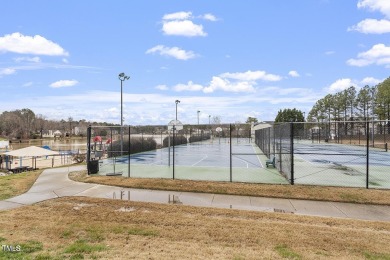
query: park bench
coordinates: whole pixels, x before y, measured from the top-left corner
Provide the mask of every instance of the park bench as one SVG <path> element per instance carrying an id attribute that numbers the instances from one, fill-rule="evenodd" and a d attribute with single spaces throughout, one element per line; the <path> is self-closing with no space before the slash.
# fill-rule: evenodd
<path id="1" fill-rule="evenodd" d="M 276 167 L 275 164 L 275 156 L 272 156 L 270 159 L 266 160 L 266 167 L 268 168 L 269 165 L 271 165 L 275 168 Z"/>

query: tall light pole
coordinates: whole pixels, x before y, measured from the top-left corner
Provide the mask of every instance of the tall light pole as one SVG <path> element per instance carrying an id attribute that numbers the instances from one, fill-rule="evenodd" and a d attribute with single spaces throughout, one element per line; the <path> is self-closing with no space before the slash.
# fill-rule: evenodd
<path id="1" fill-rule="evenodd" d="M 177 100 L 175 101 L 176 105 L 176 122 L 177 120 L 177 106 L 179 102 L 180 104 L 180 100 Z"/>
<path id="2" fill-rule="evenodd" d="M 210 124 L 210 119 L 211 115 L 209 115 L 209 126 Z"/>
<path id="3" fill-rule="evenodd" d="M 175 100 L 176 108 L 176 119 L 175 124 L 174 124 L 172 129 L 173 131 L 173 179 L 175 179 L 175 133 L 177 122 L 177 106 L 179 102 L 180 104 L 180 100 Z"/>
<path id="4" fill-rule="evenodd" d="M 123 81 L 130 79 L 130 76 L 125 75 L 123 72 L 119 74 L 118 77 L 121 82 L 121 156 L 123 152 Z"/>
<path id="5" fill-rule="evenodd" d="M 197 113 L 198 125 L 197 133 L 198 131 L 198 138 L 199 136 L 199 116 L 200 112 L 198 109 Z"/>

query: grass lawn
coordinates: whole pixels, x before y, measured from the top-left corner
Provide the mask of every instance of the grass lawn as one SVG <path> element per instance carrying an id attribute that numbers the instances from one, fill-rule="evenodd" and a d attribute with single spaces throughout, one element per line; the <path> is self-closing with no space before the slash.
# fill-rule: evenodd
<path id="1" fill-rule="evenodd" d="M 241 259 L 390 259 L 390 222 L 371 221 L 303 216 L 285 213 L 273 213 L 194 207 L 175 204 L 168 205 L 117 200 L 80 197 L 64 197 L 10 210 L 0 211 L 0 242 L 9 248 L 20 249 L 13 252 L 5 250 L 0 251 L 0 259 Z M 361 203 L 389 204 L 389 191 L 327 187 L 249 184 L 153 179 L 131 179 L 119 177 L 88 176 L 83 171 L 70 174 L 72 178 L 82 181 L 100 183 L 128 187 L 206 192 L 277 197 L 290 197 L 325 200 L 350 201 Z M 29 173 L 0 177 L 0 182 L 6 189 L 0 190 L 0 196 L 6 197 L 27 190 L 41 172 Z M 25 187 L 8 192 L 10 186 Z"/>
<path id="2" fill-rule="evenodd" d="M 177 205 L 165 205 L 116 200 L 74 197 L 51 200 L 11 210 L 0 212 L 0 240 L 3 245 L 20 246 L 21 252 L 0 251 L 0 259 L 287 259 L 390 259 L 390 253 L 388 247 L 390 243 L 390 223 L 317 217 L 297 216 L 292 214 L 255 212 L 223 209 L 215 209 Z"/>
<path id="3" fill-rule="evenodd" d="M 42 170 L 38 170 L 34 171 L 31 171 L 17 174 L 13 174 L 4 176 L 0 176 L 0 200 L 4 200 L 24 193 L 30 189 L 30 188 L 39 176 L 41 174 Z"/>

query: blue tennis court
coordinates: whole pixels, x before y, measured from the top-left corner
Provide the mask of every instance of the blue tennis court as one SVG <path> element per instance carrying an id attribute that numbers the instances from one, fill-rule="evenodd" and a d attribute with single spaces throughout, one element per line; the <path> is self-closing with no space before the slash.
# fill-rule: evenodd
<path id="1" fill-rule="evenodd" d="M 365 187 L 367 182 L 371 187 L 382 188 L 390 188 L 390 153 L 383 149 L 373 148 L 370 147 L 367 159 L 367 148 L 362 146 L 339 144 L 330 144 L 326 143 L 322 144 L 313 144 L 308 141 L 294 143 L 294 149 L 295 183 L 338 186 Z"/>
<path id="2" fill-rule="evenodd" d="M 178 166 L 205 167 L 230 167 L 230 144 L 224 140 L 220 143 L 212 143 L 208 141 L 186 144 L 168 148 L 164 148 L 146 152 L 114 158 L 110 158 L 103 160 L 103 164 L 108 164 L 113 163 L 113 159 L 117 163 L 136 165 L 161 165 L 161 166 L 173 164 L 173 150 L 175 150 L 175 165 Z M 243 168 L 263 168 L 263 165 L 258 156 L 256 155 L 255 144 L 242 140 L 238 144 L 236 140 L 232 142 L 232 150 L 233 154 L 232 159 L 232 163 L 234 167 Z"/>
<path id="3" fill-rule="evenodd" d="M 294 144 L 294 153 L 305 160 L 314 164 L 326 164 L 355 165 L 366 165 L 367 160 L 366 151 L 367 153 L 366 147 L 362 147 L 349 145 L 331 144 L 315 144 L 311 145 L 307 144 L 301 144 L 297 143 L 299 144 Z M 379 166 L 390 167 L 390 153 L 389 153 L 382 149 L 369 149 L 369 162 L 370 166 Z"/>

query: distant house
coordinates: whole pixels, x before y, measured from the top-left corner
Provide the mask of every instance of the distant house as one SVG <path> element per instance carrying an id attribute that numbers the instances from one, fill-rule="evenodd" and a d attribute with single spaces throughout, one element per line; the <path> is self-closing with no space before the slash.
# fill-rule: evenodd
<path id="1" fill-rule="evenodd" d="M 43 138 L 52 138 L 54 137 L 53 130 L 43 130 L 42 135 Z"/>
<path id="2" fill-rule="evenodd" d="M 2 140 L 4 141 L 0 141 L 0 149 L 4 149 L 9 147 L 9 141 L 7 140 Z"/>
<path id="3" fill-rule="evenodd" d="M 54 137 L 61 137 L 62 135 L 62 133 L 58 130 L 57 130 L 53 133 Z"/>
<path id="4" fill-rule="evenodd" d="M 74 127 L 73 132 L 74 135 L 86 135 L 87 131 L 87 127 L 85 126 L 76 126 L 78 127 Z"/>

